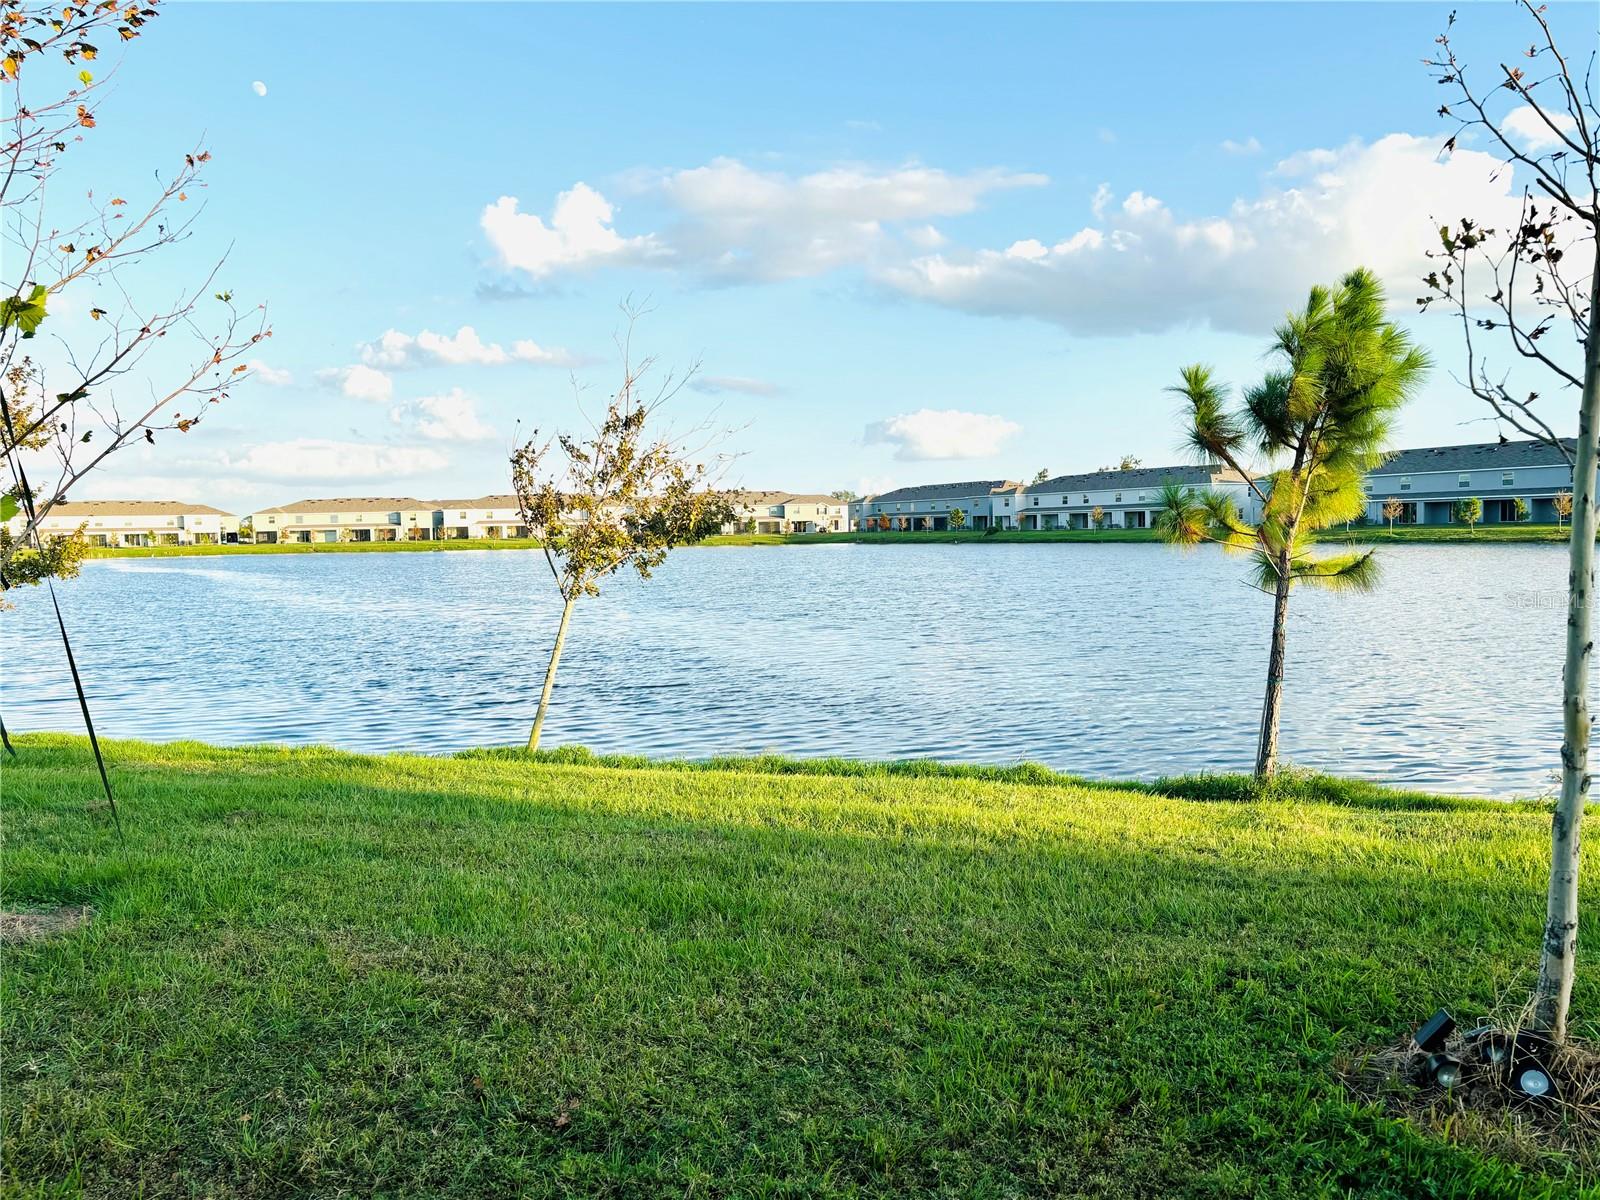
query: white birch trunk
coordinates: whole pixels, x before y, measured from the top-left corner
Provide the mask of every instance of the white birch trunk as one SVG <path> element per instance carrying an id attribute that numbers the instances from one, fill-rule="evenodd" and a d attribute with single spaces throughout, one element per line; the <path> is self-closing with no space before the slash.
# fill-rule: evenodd
<path id="1" fill-rule="evenodd" d="M 1590 784 L 1588 765 L 1590 722 L 1587 701 L 1589 665 L 1592 652 L 1591 613 L 1595 581 L 1596 473 L 1600 444 L 1600 323 L 1592 320 L 1587 340 L 1573 485 L 1573 507 L 1569 546 L 1569 609 L 1563 681 L 1563 731 L 1561 792 L 1552 821 L 1552 852 L 1547 897 L 1547 917 L 1533 1006 L 1533 1027 L 1564 1041 L 1576 963 L 1580 858 L 1580 826 Z M 1591 295 L 1600 298 L 1600 252 L 1597 248 Z"/>

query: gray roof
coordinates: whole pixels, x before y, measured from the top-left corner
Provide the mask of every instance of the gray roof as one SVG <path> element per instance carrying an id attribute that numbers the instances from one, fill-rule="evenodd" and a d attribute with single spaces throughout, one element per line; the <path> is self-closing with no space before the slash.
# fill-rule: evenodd
<path id="1" fill-rule="evenodd" d="M 908 501 L 951 497 L 986 496 L 1001 488 L 1015 485 L 1012 481 L 994 479 L 986 480 L 920 485 L 899 488 L 867 498 L 873 502 L 896 501 Z"/>
<path id="2" fill-rule="evenodd" d="M 1111 489 L 1156 488 L 1169 481 L 1191 486 L 1206 486 L 1225 481 L 1244 482 L 1244 478 L 1229 468 L 1213 465 L 1177 465 L 1164 467 L 1137 468 L 1128 470 L 1108 469 L 1082 474 L 1057 476 L 1028 486 L 1028 493 L 1064 493 Z"/>
<path id="3" fill-rule="evenodd" d="M 1531 440 L 1483 443 L 1441 447 L 1425 447 L 1398 451 L 1382 466 L 1370 474 L 1383 476 L 1434 471 L 1452 472 L 1568 465 L 1557 449 L 1544 442 Z M 1561 439 L 1570 453 L 1574 451 L 1574 439 Z"/>

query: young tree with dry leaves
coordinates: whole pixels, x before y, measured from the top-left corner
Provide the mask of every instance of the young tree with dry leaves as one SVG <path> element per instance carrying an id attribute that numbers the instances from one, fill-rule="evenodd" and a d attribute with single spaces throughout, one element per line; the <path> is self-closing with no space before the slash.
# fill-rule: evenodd
<path id="1" fill-rule="evenodd" d="M 143 198 L 90 191 L 75 214 L 65 210 L 63 162 L 100 123 L 101 80 L 91 68 L 109 48 L 137 40 L 157 14 L 160 1 L 53 6 L 19 0 L 0 0 L 0 84 L 7 94 L 0 161 L 0 452 L 9 477 L 0 482 L 0 590 L 72 572 L 82 549 L 40 537 L 41 523 L 74 487 L 115 453 L 131 445 L 156 443 L 158 433 L 189 431 L 249 372 L 240 359 L 269 332 L 262 309 L 242 315 L 216 281 L 221 262 L 197 269 L 194 284 L 173 301 L 164 282 L 160 301 L 141 300 L 141 266 L 190 237 L 209 154 L 199 147 L 177 158 Z M 58 322 L 51 319 L 69 291 L 92 321 L 97 337 L 51 336 Z"/>
<path id="2" fill-rule="evenodd" d="M 1404 513 L 1403 503 L 1399 499 L 1391 497 L 1384 504 L 1382 508 L 1382 514 L 1388 523 L 1392 535 L 1395 521 L 1399 519 Z"/>
<path id="3" fill-rule="evenodd" d="M 1562 691 L 1561 787 L 1552 822 L 1552 851 L 1539 970 L 1532 1002 L 1531 1026 L 1559 1041 L 1565 1038 L 1577 947 L 1581 820 L 1591 785 L 1589 691 L 1597 518 L 1596 472 L 1600 459 L 1600 336 L 1592 316 L 1600 281 L 1600 119 L 1592 85 L 1595 57 L 1592 47 L 1576 65 L 1558 46 L 1545 8 L 1522 0 L 1534 40 L 1521 54 L 1527 67 L 1500 62 L 1480 75 L 1459 56 L 1450 34 L 1454 13 L 1427 64 L 1451 97 L 1437 112 L 1455 126 L 1443 149 L 1452 153 L 1462 134 L 1473 134 L 1524 182 L 1515 220 L 1468 215 L 1442 227 L 1421 308 L 1442 305 L 1460 325 L 1465 346 L 1464 386 L 1489 408 L 1493 419 L 1555 448 L 1573 468 L 1569 546 L 1569 595 Z M 1576 441 L 1556 435 L 1554 405 L 1577 400 Z M 1490 344 L 1498 344 L 1505 360 L 1491 361 Z"/>
<path id="4" fill-rule="evenodd" d="M 625 305 L 626 330 L 619 339 L 623 381 L 587 438 L 563 433 L 541 442 L 537 432 L 511 455 L 511 476 L 523 522 L 540 543 L 563 605 L 527 747 L 537 751 L 574 606 L 580 598 L 598 596 L 602 581 L 629 567 L 646 580 L 674 548 L 707 537 L 736 516 L 730 498 L 713 487 L 713 465 L 694 461 L 696 454 L 658 429 L 662 407 L 690 380 L 694 368 L 681 376 L 667 375 L 652 387 L 647 381 L 655 366 L 653 357 L 634 362 L 630 348 L 632 327 L 641 311 Z"/>

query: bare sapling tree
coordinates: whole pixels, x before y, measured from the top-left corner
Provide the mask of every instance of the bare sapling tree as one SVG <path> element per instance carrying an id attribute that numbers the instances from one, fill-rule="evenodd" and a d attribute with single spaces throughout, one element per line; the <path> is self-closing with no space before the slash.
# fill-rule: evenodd
<path id="1" fill-rule="evenodd" d="M 1391 535 L 1394 530 L 1394 524 L 1404 513 L 1403 501 L 1392 497 L 1386 500 L 1382 508 L 1382 514 L 1388 524 Z"/>
<path id="2" fill-rule="evenodd" d="M 22 0 L 0 0 L 0 83 L 7 92 L 0 166 L 0 444 L 8 476 L 0 485 L 0 590 L 74 572 L 83 547 L 41 536 L 42 523 L 79 483 L 121 449 L 156 442 L 158 433 L 190 431 L 249 371 L 241 359 L 269 333 L 263 308 L 241 314 L 218 283 L 221 260 L 195 268 L 192 285 L 173 295 L 165 282 L 159 299 L 142 299 L 157 286 L 141 277 L 142 266 L 190 237 L 209 153 L 198 147 L 177 156 L 148 195 L 126 197 L 115 187 L 72 200 L 63 164 L 100 121 L 101 80 L 91 71 L 102 48 L 132 42 L 156 15 L 160 0 L 54 7 Z M 61 317 L 62 298 L 71 294 L 75 314 Z"/>
<path id="3" fill-rule="evenodd" d="M 1240 408 L 1230 409 L 1227 390 L 1205 365 L 1187 366 L 1175 391 L 1184 398 L 1185 440 L 1199 459 L 1231 467 L 1259 504 L 1262 516 L 1254 524 L 1243 519 L 1230 495 L 1169 484 L 1163 488 L 1156 530 L 1161 539 L 1184 547 L 1210 541 L 1255 557 L 1254 586 L 1275 599 L 1254 776 L 1262 780 L 1277 769 L 1290 591 L 1301 584 L 1329 589 L 1370 590 L 1376 583 L 1377 563 L 1372 551 L 1324 555 L 1313 554 L 1311 535 L 1364 513 L 1367 500 L 1362 486 L 1366 473 L 1381 463 L 1395 417 L 1423 381 L 1428 360 L 1403 331 L 1386 318 L 1383 288 L 1370 272 L 1358 268 L 1333 288 L 1313 287 L 1304 311 L 1288 315 L 1270 350 L 1278 362 L 1261 383 L 1245 391 Z M 1256 453 L 1283 464 L 1257 479 L 1248 460 Z"/>
<path id="4" fill-rule="evenodd" d="M 1494 154 L 1523 186 L 1515 216 L 1470 214 L 1442 227 L 1421 306 L 1442 305 L 1460 325 L 1465 349 L 1462 385 L 1490 410 L 1491 419 L 1556 448 L 1573 468 L 1572 493 L 1557 499 L 1557 518 L 1570 514 L 1568 600 L 1562 692 L 1561 785 L 1554 812 L 1545 924 L 1529 1024 L 1558 1041 L 1565 1039 L 1576 964 L 1581 820 L 1591 783 L 1589 689 L 1597 520 L 1596 471 L 1600 456 L 1600 336 L 1593 318 L 1594 298 L 1600 291 L 1600 115 L 1592 86 L 1595 56 L 1590 42 L 1584 62 L 1575 65 L 1558 46 L 1544 7 L 1521 0 L 1534 40 L 1520 55 L 1526 67 L 1499 62 L 1481 78 L 1458 55 L 1447 26 L 1427 64 L 1451 96 L 1437 113 L 1454 124 L 1443 151 L 1450 154 L 1464 135 Z M 1576 399 L 1577 439 L 1558 437 L 1556 425 L 1565 423 Z M 1491 362 L 1490 344 L 1498 346 L 1504 361 Z"/>
<path id="5" fill-rule="evenodd" d="M 562 433 L 541 442 L 537 432 L 511 455 L 511 477 L 524 524 L 539 541 L 563 605 L 527 747 L 537 751 L 574 607 L 580 598 L 599 596 L 602 581 L 629 567 L 646 580 L 675 547 L 703 539 L 734 519 L 735 510 L 727 495 L 713 487 L 723 461 L 697 462 L 708 444 L 690 447 L 661 428 L 662 409 L 694 375 L 695 367 L 680 375 L 668 373 L 651 383 L 657 360 L 632 358 L 632 327 L 643 311 L 624 304 L 625 328 L 619 337 L 622 383 L 586 437 Z"/>

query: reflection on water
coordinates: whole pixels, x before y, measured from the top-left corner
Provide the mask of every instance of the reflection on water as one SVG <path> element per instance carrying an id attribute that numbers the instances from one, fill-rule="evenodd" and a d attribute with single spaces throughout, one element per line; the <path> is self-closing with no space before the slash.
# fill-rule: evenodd
<path id="1" fill-rule="evenodd" d="M 1271 601 L 1244 585 L 1244 563 L 1207 550 L 1185 555 L 1155 545 L 963 545 L 692 549 L 677 552 L 649 583 L 619 577 L 601 598 L 578 604 L 544 744 L 581 743 L 600 751 L 683 756 L 749 752 L 1002 762 L 1029 759 L 1097 777 L 1249 769 L 1258 715 Z M 355 749 L 439 751 L 523 741 L 560 605 L 541 557 L 522 552 L 443 552 L 94 561 L 60 591 L 97 718 L 107 737 L 327 743 Z M 1291 612 L 1284 754 L 1300 765 L 1456 792 L 1507 795 L 1546 791 L 1557 760 L 1566 553 L 1560 546 L 1400 546 L 1384 552 L 1385 580 L 1370 597 L 1297 592 Z M 45 595 L 29 592 L 0 621 L 4 715 L 9 728 L 80 730 L 80 721 Z"/>

